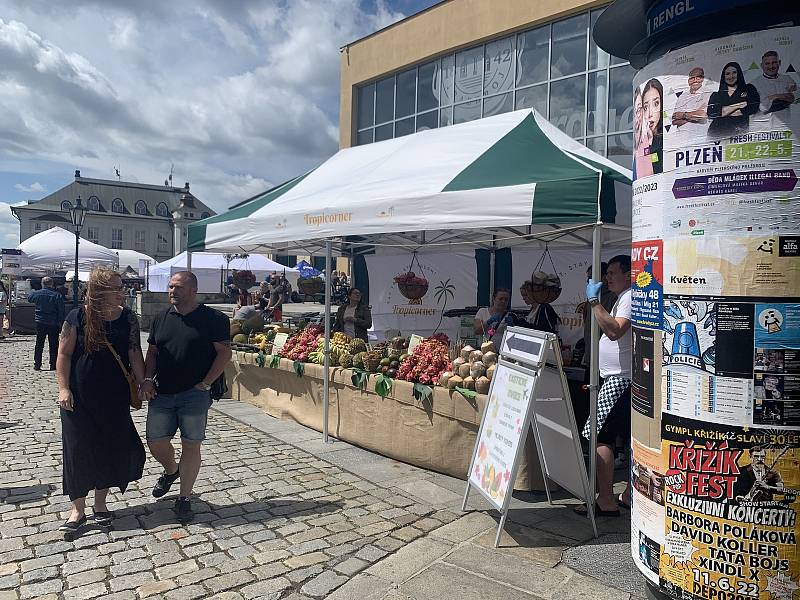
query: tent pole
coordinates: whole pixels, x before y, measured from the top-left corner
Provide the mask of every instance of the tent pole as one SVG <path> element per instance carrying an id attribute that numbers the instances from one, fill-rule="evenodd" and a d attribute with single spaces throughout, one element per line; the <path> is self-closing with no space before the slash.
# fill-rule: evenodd
<path id="1" fill-rule="evenodd" d="M 590 498 L 594 499 L 596 494 L 597 442 L 597 401 L 599 382 L 599 343 L 600 335 L 598 323 L 593 311 L 592 311 L 590 371 L 590 442 L 589 446 L 590 462 L 589 480 L 590 484 Z M 592 235 L 592 279 L 599 282 L 602 278 L 601 271 L 602 229 L 602 222 L 594 224 Z"/>
<path id="2" fill-rule="evenodd" d="M 324 323 L 324 359 L 323 402 L 323 442 L 328 444 L 329 440 L 328 430 L 329 402 L 330 348 L 330 344 L 331 326 L 330 322 L 331 310 L 331 264 L 332 242 L 326 239 L 325 274 L 325 300 Z"/>
<path id="3" fill-rule="evenodd" d="M 191 272 L 192 268 L 192 252 L 187 250 L 187 265 L 186 270 L 190 272 Z"/>
<path id="4" fill-rule="evenodd" d="M 496 236 L 492 235 L 492 244 L 490 250 L 490 271 L 489 290 L 490 304 L 493 297 L 494 292 L 495 288 L 495 275 L 496 253 Z M 510 307 L 510 301 L 509 303 L 509 309 Z"/>

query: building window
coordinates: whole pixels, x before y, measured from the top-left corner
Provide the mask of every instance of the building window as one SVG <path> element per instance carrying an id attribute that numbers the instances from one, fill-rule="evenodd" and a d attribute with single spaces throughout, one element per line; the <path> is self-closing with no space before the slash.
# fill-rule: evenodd
<path id="1" fill-rule="evenodd" d="M 630 156 L 623 156 L 632 136 L 632 117 L 630 97 L 634 70 L 628 63 L 611 57 L 593 43 L 591 31 L 603 9 L 583 13 L 443 56 L 355 89 L 356 113 L 354 143 L 360 145 L 382 141 L 418 131 L 451 125 L 515 110 L 533 108 L 570 136 L 625 166 L 630 167 Z"/>
<path id="2" fill-rule="evenodd" d="M 134 245 L 136 250 L 140 251 L 144 251 L 146 247 L 146 232 L 143 230 L 136 230 L 135 233 Z"/>
<path id="3" fill-rule="evenodd" d="M 124 214 L 125 210 L 123 201 L 119 198 L 116 198 L 112 201 L 111 210 L 114 213 Z"/>
<path id="4" fill-rule="evenodd" d="M 99 198 L 96 196 L 91 196 L 88 200 L 87 206 L 89 210 L 96 211 L 100 211 L 100 205 Z"/>
<path id="5" fill-rule="evenodd" d="M 157 251 L 160 253 L 167 252 L 168 250 L 169 241 L 165 235 L 158 233 L 157 236 Z"/>
<path id="6" fill-rule="evenodd" d="M 36 234 L 41 232 L 42 230 L 41 223 L 38 222 L 33 224 L 33 233 Z"/>
<path id="7" fill-rule="evenodd" d="M 61 210 L 64 211 L 68 211 L 72 208 L 72 204 L 70 201 L 66 200 L 61 203 Z"/>
<path id="8" fill-rule="evenodd" d="M 142 200 L 138 200 L 135 205 L 135 214 L 140 215 L 148 215 L 147 204 Z"/>
<path id="9" fill-rule="evenodd" d="M 87 239 L 94 243 L 99 243 L 99 227 L 87 227 Z"/>
<path id="10" fill-rule="evenodd" d="M 156 207 L 156 215 L 162 217 L 169 217 L 169 210 L 165 202 L 159 202 Z"/>
<path id="11" fill-rule="evenodd" d="M 112 236 L 111 249 L 121 249 L 123 246 L 123 232 L 122 228 L 112 228 Z"/>
<path id="12" fill-rule="evenodd" d="M 203 212 L 200 218 L 202 219 L 206 219 L 210 217 L 211 216 L 209 212 Z"/>

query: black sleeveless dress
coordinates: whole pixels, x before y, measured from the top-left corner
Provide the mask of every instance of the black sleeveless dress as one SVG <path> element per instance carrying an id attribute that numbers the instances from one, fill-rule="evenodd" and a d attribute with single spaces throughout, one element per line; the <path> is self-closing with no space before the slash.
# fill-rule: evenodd
<path id="1" fill-rule="evenodd" d="M 63 461 L 63 491 L 72 500 L 86 496 L 90 490 L 116 487 L 124 492 L 131 481 L 139 480 L 142 476 L 145 459 L 144 447 L 132 420 L 130 412 L 128 384 L 112 353 L 105 347 L 91 353 L 86 353 L 84 344 L 85 314 L 83 307 L 70 311 L 65 320 L 76 329 L 77 339 L 71 362 L 70 381 L 74 407 L 73 411 L 61 410 Z M 140 345 L 137 317 L 126 307 L 117 320 L 105 323 L 107 338 L 130 372 L 128 355 L 129 342 Z"/>

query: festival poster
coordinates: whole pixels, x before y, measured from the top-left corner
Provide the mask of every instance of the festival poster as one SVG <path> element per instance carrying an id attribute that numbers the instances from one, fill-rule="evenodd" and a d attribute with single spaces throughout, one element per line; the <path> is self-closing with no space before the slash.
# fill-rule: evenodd
<path id="1" fill-rule="evenodd" d="M 669 238 L 664 240 L 664 294 L 671 295 L 710 296 L 742 300 L 768 298 L 796 298 L 800 289 L 800 262 L 796 248 L 800 239 L 798 235 L 747 234 L 738 236 L 700 236 L 692 238 Z"/>
<path id="2" fill-rule="evenodd" d="M 665 458 L 665 519 L 663 549 L 659 569 L 661 589 L 675 598 L 718 598 L 774 600 L 791 600 L 800 590 L 800 569 L 798 539 L 800 528 L 798 517 L 800 486 L 800 435 L 796 432 L 740 428 L 677 417 L 665 412 L 662 416 L 662 453 Z"/>
<path id="3" fill-rule="evenodd" d="M 663 186 L 664 182 L 662 178 L 653 177 L 645 181 L 638 181 L 633 185 L 631 203 L 632 240 L 634 243 L 646 240 L 660 239 L 662 235 L 663 222 L 665 217 L 663 208 L 665 199 Z M 800 230 L 800 224 L 797 229 Z"/>
<path id="4" fill-rule="evenodd" d="M 643 574 L 654 583 L 659 583 L 659 566 L 664 536 L 664 469 L 660 448 L 650 448 L 634 440 L 632 444 L 631 485 L 632 500 L 631 507 L 631 546 L 633 559 Z"/>
<path id="5" fill-rule="evenodd" d="M 663 243 L 661 239 L 633 242 L 631 250 L 631 321 L 633 325 L 654 329 L 661 329 L 663 325 Z"/>

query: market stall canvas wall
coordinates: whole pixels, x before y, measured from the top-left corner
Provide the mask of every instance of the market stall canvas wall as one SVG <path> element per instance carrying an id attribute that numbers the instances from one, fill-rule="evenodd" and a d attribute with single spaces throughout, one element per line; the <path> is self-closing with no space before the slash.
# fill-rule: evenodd
<path id="1" fill-rule="evenodd" d="M 552 305 L 561 319 L 559 334 L 564 346 L 573 346 L 583 337 L 583 321 L 581 313 L 576 313 L 576 308 L 585 301 L 586 273 L 591 264 L 592 252 L 588 247 L 584 249 L 555 248 L 549 251 L 556 269 L 556 274 L 561 278 L 562 292 Z M 516 308 L 525 306 L 519 288 L 524 281 L 530 279 L 534 268 L 541 259 L 543 251 L 539 249 L 513 249 L 512 254 L 513 287 L 512 292 L 512 306 Z M 603 261 L 607 261 L 614 256 L 621 254 L 630 255 L 630 247 L 611 247 L 602 249 L 601 256 Z M 541 269 L 548 274 L 554 269 L 546 257 Z"/>
<path id="2" fill-rule="evenodd" d="M 477 272 L 474 252 L 470 250 L 461 252 L 419 252 L 412 264 L 412 254 L 394 255 L 367 255 L 366 260 L 369 277 L 369 295 L 372 311 L 374 336 L 383 340 L 386 331 L 398 330 L 405 335 L 413 333 L 428 337 L 438 328 L 454 340 L 458 337 L 460 320 L 456 318 L 442 318 L 443 310 L 476 305 Z M 394 278 L 410 270 L 428 280 L 428 290 L 418 302 L 403 296 Z"/>

